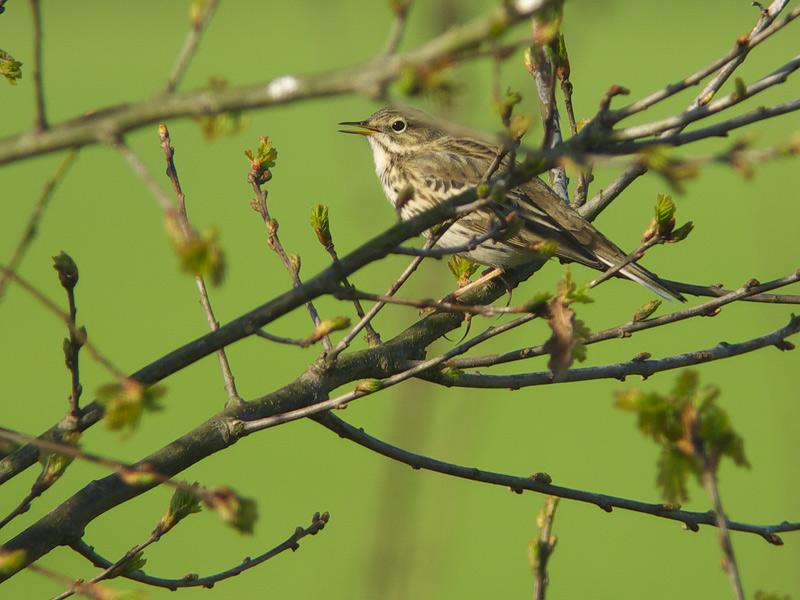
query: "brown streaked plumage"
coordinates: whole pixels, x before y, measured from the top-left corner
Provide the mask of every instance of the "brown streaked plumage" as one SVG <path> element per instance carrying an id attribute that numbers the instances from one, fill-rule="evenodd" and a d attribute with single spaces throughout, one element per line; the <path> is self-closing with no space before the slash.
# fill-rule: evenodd
<path id="1" fill-rule="evenodd" d="M 499 147 L 492 143 L 443 129 L 422 111 L 386 107 L 376 112 L 364 121 L 339 123 L 357 128 L 343 132 L 364 135 L 371 145 L 377 175 L 387 197 L 403 219 L 407 219 L 448 198 L 478 184 L 497 155 Z M 462 255 L 475 262 L 494 267 L 513 267 L 539 257 L 536 248 L 538 242 L 552 241 L 557 244 L 556 256 L 603 271 L 624 261 L 627 254 L 566 204 L 541 179 L 535 179 L 506 193 L 506 200 L 462 217 L 447 230 L 437 245 L 444 248 L 461 246 L 486 233 L 496 220 L 513 213 L 522 226 L 503 239 L 491 239 Z M 665 298 L 672 297 L 685 302 L 681 295 L 661 282 L 657 276 L 634 262 L 619 270 L 619 274 L 644 286 Z M 400 197 L 405 198 L 401 206 L 397 206 Z"/>

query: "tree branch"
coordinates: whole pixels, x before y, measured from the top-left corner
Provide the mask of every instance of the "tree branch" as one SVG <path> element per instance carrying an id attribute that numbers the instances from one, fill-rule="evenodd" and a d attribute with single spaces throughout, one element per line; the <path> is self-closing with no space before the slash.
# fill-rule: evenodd
<path id="1" fill-rule="evenodd" d="M 426 380 L 449 387 L 504 388 L 516 390 L 523 387 L 611 378 L 622 380 L 631 375 L 638 375 L 645 377 L 664 371 L 736 356 L 769 346 L 775 346 L 781 350 L 790 350 L 795 347 L 784 339 L 800 331 L 800 317 L 793 316 L 790 320 L 789 324 L 771 333 L 739 343 L 731 344 L 723 342 L 712 348 L 653 360 L 634 360 L 602 366 L 570 369 L 562 379 L 556 382 L 550 371 L 505 375 L 491 375 L 467 373 L 451 373 L 445 377 L 433 371 L 418 375 Z"/>
<path id="2" fill-rule="evenodd" d="M 151 576 L 141 571 L 125 574 L 121 576 L 138 582 L 156 587 L 166 588 L 174 591 L 180 588 L 199 587 L 210 589 L 218 582 L 238 575 L 271 559 L 288 550 L 294 552 L 300 548 L 300 540 L 310 535 L 315 535 L 321 531 L 329 521 L 329 513 L 315 513 L 309 526 L 305 527 L 298 527 L 286 540 L 269 550 L 253 558 L 246 558 L 236 566 L 216 574 L 202 577 L 192 574 L 179 579 L 168 579 Z M 98 567 L 106 569 L 113 567 L 114 563 L 103 557 L 81 539 L 70 545 L 73 549 Z"/>
<path id="3" fill-rule="evenodd" d="M 531 491 L 595 505 L 609 513 L 615 508 L 642 513 L 683 523 L 688 530 L 697 531 L 700 525 L 716 526 L 716 519 L 708 512 L 698 512 L 679 510 L 669 505 L 643 502 L 554 485 L 547 474 L 537 473 L 529 477 L 520 477 L 449 463 L 401 449 L 369 435 L 363 429 L 354 427 L 330 412 L 315 415 L 314 420 L 335 433 L 387 458 L 407 464 L 416 470 L 422 469 L 469 480 L 505 487 L 516 493 Z M 762 526 L 732 521 L 728 523 L 730 530 L 758 534 L 771 544 L 779 545 L 783 543 L 777 533 L 800 530 L 800 522 L 789 523 L 785 521 L 779 524 Z"/>
<path id="4" fill-rule="evenodd" d="M 147 125 L 182 117 L 204 116 L 226 112 L 271 107 L 316 98 L 352 94 L 371 96 L 399 77 L 408 65 L 432 63 L 445 59 L 459 62 L 462 54 L 480 45 L 496 33 L 523 21 L 550 4 L 553 0 L 527 0 L 504 4 L 465 24 L 454 27 L 415 49 L 351 68 L 308 75 L 283 75 L 266 82 L 222 89 L 204 89 L 158 96 L 137 103 L 117 105 L 96 110 L 87 115 L 54 125 L 43 133 L 26 132 L 0 140 L 0 165 L 67 148 L 74 148 L 112 141 L 127 132 Z"/>
<path id="5" fill-rule="evenodd" d="M 182 79 L 196 51 L 203 33 L 214 13 L 217 7 L 218 0 L 204 0 L 198 14 L 192 14 L 191 23 L 191 27 L 185 38 L 183 46 L 177 58 L 171 74 L 164 88 L 164 94 L 170 94 L 174 92 Z"/>

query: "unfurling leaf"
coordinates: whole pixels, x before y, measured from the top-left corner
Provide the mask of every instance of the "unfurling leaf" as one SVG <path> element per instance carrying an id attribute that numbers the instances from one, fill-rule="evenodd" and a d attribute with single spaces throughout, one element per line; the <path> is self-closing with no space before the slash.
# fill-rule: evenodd
<path id="1" fill-rule="evenodd" d="M 552 294 L 548 292 L 539 292 L 532 298 L 522 304 L 521 308 L 526 312 L 539 315 L 544 316 L 548 304 L 552 298 Z"/>
<path id="2" fill-rule="evenodd" d="M 735 90 L 733 96 L 733 100 L 740 100 L 745 98 L 747 94 L 747 87 L 743 80 L 740 77 L 736 77 L 734 82 Z"/>
<path id="3" fill-rule="evenodd" d="M 6 575 L 10 575 L 20 570 L 24 564 L 27 555 L 26 551 L 22 549 L 12 550 L 7 550 L 0 548 L 0 574 Z"/>
<path id="4" fill-rule="evenodd" d="M 218 514 L 223 520 L 241 533 L 252 534 L 255 523 L 258 517 L 256 504 L 254 500 L 241 497 L 230 488 L 222 486 L 208 490 L 208 494 L 204 498 L 204 503 Z"/>
<path id="5" fill-rule="evenodd" d="M 511 119 L 508 128 L 509 135 L 515 140 L 519 140 L 527 133 L 534 121 L 530 115 L 522 114 L 514 115 Z"/>
<path id="6" fill-rule="evenodd" d="M 142 569 L 148 561 L 143 556 L 143 549 L 137 552 L 115 570 L 113 574 L 120 576 L 127 576 Z"/>
<path id="7" fill-rule="evenodd" d="M 564 271 L 564 275 L 557 285 L 557 289 L 556 294 L 562 298 L 566 304 L 577 303 L 591 303 L 594 301 L 588 294 L 588 288 L 585 286 L 577 287 L 572 277 L 570 267 L 566 266 Z"/>
<path id="8" fill-rule="evenodd" d="M 275 166 L 278 154 L 269 137 L 263 136 L 259 138 L 259 143 L 255 151 L 247 150 L 244 153 L 251 163 L 251 168 L 250 175 L 257 184 L 261 185 L 269 181 L 272 177 L 271 169 Z"/>
<path id="9" fill-rule="evenodd" d="M 333 332 L 343 330 L 349 327 L 352 321 L 346 317 L 340 316 L 322 321 L 315 328 L 310 339 L 312 343 L 319 340 Z"/>
<path id="10" fill-rule="evenodd" d="M 173 238 L 175 250 L 180 260 L 182 268 L 186 272 L 209 279 L 213 285 L 217 286 L 221 284 L 224 278 L 225 270 L 225 263 L 224 254 L 218 243 L 218 232 L 214 227 L 200 234 L 193 234 L 188 237 Z"/>
<path id="11" fill-rule="evenodd" d="M 159 399 L 165 392 L 164 388 L 157 386 L 146 386 L 132 379 L 125 379 L 120 382 L 108 384 L 101 387 L 96 391 L 98 402 L 105 407 L 104 422 L 109 429 L 118 430 L 126 427 L 133 431 L 138 425 L 143 411 L 155 411 L 160 410 Z"/>
<path id="12" fill-rule="evenodd" d="M 69 255 L 62 251 L 57 255 L 53 257 L 53 268 L 57 271 L 60 283 L 62 287 L 68 290 L 74 288 L 78 281 L 79 277 L 79 273 L 77 265 Z"/>
<path id="13" fill-rule="evenodd" d="M 410 97 L 429 96 L 436 100 L 446 104 L 450 102 L 453 96 L 458 90 L 458 85 L 452 77 L 452 74 L 448 68 L 450 62 L 441 60 L 431 64 L 422 63 L 416 64 L 407 64 L 402 67 L 398 80 L 398 87 L 403 94 Z"/>
<path id="14" fill-rule="evenodd" d="M 674 217 L 676 208 L 671 196 L 659 193 L 655 207 L 655 215 L 656 233 L 663 238 L 667 238 L 674 228 L 675 224 L 675 219 Z"/>
<path id="15" fill-rule="evenodd" d="M 42 466 L 42 470 L 33 487 L 40 491 L 44 491 L 51 486 L 62 476 L 66 469 L 73 461 L 75 457 L 72 455 L 64 454 L 51 450 L 41 449 L 38 455 L 38 459 Z M 81 434 L 79 431 L 66 431 L 54 437 L 60 443 L 66 446 L 77 447 Z"/>
<path id="16" fill-rule="evenodd" d="M 705 468 L 716 469 L 720 458 L 728 455 L 738 466 L 749 466 L 744 453 L 743 440 L 734 430 L 726 412 L 715 403 L 720 391 L 716 386 L 700 387 L 697 372 L 686 369 L 678 378 L 670 393 L 666 394 L 642 392 L 633 388 L 616 392 L 616 407 L 636 413 L 639 429 L 654 440 L 662 449 L 658 464 L 657 482 L 667 502 L 687 500 L 687 479 L 690 474 L 700 479 Z"/>
<path id="17" fill-rule="evenodd" d="M 381 389 L 383 384 L 380 379 L 371 378 L 362 380 L 358 383 L 354 391 L 358 393 L 372 393 L 377 391 Z"/>
<path id="18" fill-rule="evenodd" d="M 506 122 L 511 116 L 514 107 L 522 101 L 522 97 L 518 92 L 514 91 L 509 87 L 504 96 L 495 102 L 495 108 L 503 121 Z"/>
<path id="19" fill-rule="evenodd" d="M 688 500 L 687 482 L 690 475 L 695 474 L 696 468 L 694 459 L 673 447 L 663 447 L 658 460 L 656 482 L 661 491 L 663 498 L 669 503 L 676 503 Z"/>
<path id="20" fill-rule="evenodd" d="M 475 272 L 479 269 L 479 265 L 470 261 L 469 260 L 458 255 L 452 255 L 448 261 L 448 268 L 453 275 L 459 287 L 463 287 L 469 283 Z"/>
<path id="21" fill-rule="evenodd" d="M 329 211 L 327 206 L 319 204 L 312 207 L 310 221 L 311 225 L 321 245 L 327 249 L 332 249 L 333 245 L 330 232 L 329 219 Z"/>
<path id="22" fill-rule="evenodd" d="M 575 319 L 573 336 L 575 340 L 575 345 L 572 352 L 573 361 L 584 362 L 587 357 L 587 351 L 585 341 L 590 337 L 591 332 L 585 322 L 579 319 Z"/>
<path id="23" fill-rule="evenodd" d="M 248 123 L 247 117 L 240 111 L 227 111 L 223 112 L 193 116 L 193 119 L 200 129 L 205 140 L 213 140 L 223 136 L 231 136 L 240 132 L 245 129 Z M 215 92 L 225 90 L 229 85 L 228 81 L 221 77 L 210 77 L 208 84 L 208 89 Z M 204 3 L 209 0 L 203 0 Z"/>
<path id="24" fill-rule="evenodd" d="M 650 146 L 639 153 L 641 164 L 650 170 L 662 176 L 666 181 L 676 192 L 683 192 L 682 182 L 696 177 L 698 173 L 697 167 L 691 163 L 671 156 L 668 149 L 663 146 Z"/>
<path id="25" fill-rule="evenodd" d="M 2 50 L 0 50 L 0 73 L 10 84 L 15 85 L 18 80 L 22 77 L 21 65 L 24 64 L 16 60 L 13 56 Z"/>
<path id="26" fill-rule="evenodd" d="M 632 318 L 632 322 L 639 322 L 648 319 L 659 308 L 662 303 L 661 299 L 654 299 L 641 306 L 634 314 Z"/>
<path id="27" fill-rule="evenodd" d="M 676 243 L 685 239 L 690 234 L 694 227 L 692 220 L 685 223 L 685 224 L 678 228 L 673 230 L 667 240 L 666 239 L 667 243 Z"/>
<path id="28" fill-rule="evenodd" d="M 162 535 L 171 529 L 182 520 L 190 515 L 201 511 L 200 502 L 197 495 L 190 490 L 182 487 L 175 490 L 171 499 L 169 507 L 167 511 L 161 519 L 156 529 L 159 535 Z M 193 484 L 196 488 L 197 483 Z"/>

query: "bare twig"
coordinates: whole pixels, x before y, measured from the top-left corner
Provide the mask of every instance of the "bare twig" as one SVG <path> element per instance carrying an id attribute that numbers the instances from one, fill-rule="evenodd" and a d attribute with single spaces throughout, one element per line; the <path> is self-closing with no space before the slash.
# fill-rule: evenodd
<path id="1" fill-rule="evenodd" d="M 267 196 L 252 169 L 248 177 L 257 199 L 251 203 L 252 208 L 260 215 L 267 230 L 269 247 L 274 251 L 289 274 L 294 288 L 300 288 L 303 284 L 299 273 L 300 269 L 299 257 L 288 255 L 281 242 L 278 233 L 278 224 L 270 215 L 267 203 Z M 320 324 L 321 320 L 313 302 L 307 301 L 305 305 L 313 323 L 317 328 Z M 329 336 L 325 335 L 322 340 L 325 351 L 330 352 L 332 348 Z"/>
<path id="2" fill-rule="evenodd" d="M 562 138 L 559 113 L 555 95 L 556 76 L 553 62 L 548 48 L 542 43 L 534 43 L 529 49 L 531 61 L 526 65 L 535 82 L 539 100 L 544 130 L 542 144 L 542 148 L 546 150 L 561 144 Z M 568 181 L 564 167 L 559 165 L 550 170 L 550 182 L 553 189 L 565 202 L 569 203 L 568 190 Z M 543 26 L 535 16 L 532 20 L 533 36 L 534 40 L 541 38 L 541 34 L 536 32 Z"/>
<path id="3" fill-rule="evenodd" d="M 41 20 L 41 13 L 40 0 L 30 0 L 30 4 L 32 11 L 34 32 L 33 67 L 33 79 L 34 83 L 36 108 L 35 129 L 40 132 L 46 130 L 48 125 L 45 108 L 44 96 L 42 78 L 42 44 L 43 38 Z"/>
<path id="4" fill-rule="evenodd" d="M 516 493 L 527 490 L 595 505 L 609 513 L 615 508 L 637 512 L 684 523 L 687 529 L 698 531 L 700 525 L 717 526 L 716 519 L 708 512 L 696 512 L 680 510 L 671 505 L 641 502 L 624 498 L 554 485 L 547 474 L 537 473 L 529 477 L 513 476 L 445 462 L 396 447 L 369 435 L 361 428 L 354 427 L 330 412 L 315 415 L 314 420 L 339 435 L 388 458 L 407 464 L 416 470 L 422 469 L 474 481 L 505 487 Z M 781 538 L 776 534 L 781 532 L 800 531 L 800 522 L 783 522 L 779 524 L 763 526 L 731 521 L 727 523 L 730 530 L 757 534 L 772 544 L 782 545 Z"/>
<path id="5" fill-rule="evenodd" d="M 730 536 L 728 519 L 723 509 L 717 484 L 716 466 L 704 451 L 703 462 L 702 481 L 711 498 L 713 507 L 713 515 L 719 530 L 720 543 L 723 553 L 723 568 L 729 577 L 734 596 L 738 600 L 745 600 L 745 597 L 737 564 Z"/>
<path id="6" fill-rule="evenodd" d="M 392 0 L 391 5 L 394 15 L 394 19 L 390 31 L 383 49 L 378 56 L 380 58 L 390 57 L 396 53 L 402 40 L 406 28 L 408 13 L 413 3 L 413 0 Z"/>
<path id="7" fill-rule="evenodd" d="M 181 588 L 196 587 L 211 588 L 218 582 L 238 575 L 288 550 L 296 551 L 300 546 L 299 541 L 309 535 L 316 535 L 325 527 L 329 520 L 329 513 L 315 513 L 310 524 L 306 527 L 299 527 L 284 541 L 268 551 L 253 558 L 247 558 L 236 566 L 216 574 L 202 577 L 190 575 L 177 579 L 166 579 L 151 576 L 139 571 L 122 575 L 123 577 L 149 585 L 174 590 Z M 72 548 L 97 566 L 106 569 L 113 566 L 111 562 L 100 555 L 90 546 L 81 540 L 73 544 Z"/>
<path id="8" fill-rule="evenodd" d="M 546 496 L 544 505 L 536 519 L 539 532 L 538 537 L 530 542 L 530 560 L 535 579 L 533 596 L 534 600 L 545 600 L 546 590 L 549 583 L 549 578 L 547 570 L 549 559 L 555 549 L 556 539 L 551 533 L 556 510 L 559 500 L 558 496 Z"/>
<path id="9" fill-rule="evenodd" d="M 33 241 L 38 231 L 40 222 L 57 186 L 66 175 L 77 156 L 77 150 L 70 150 L 66 154 L 51 177 L 47 180 L 30 216 L 23 233 L 6 267 L 12 272 L 16 272 L 27 250 Z M 0 299 L 2 299 L 9 279 L 4 271 L 0 276 Z"/>
<path id="10" fill-rule="evenodd" d="M 164 152 L 167 165 L 166 173 L 171 182 L 176 195 L 178 210 L 178 218 L 183 234 L 187 239 L 195 233 L 190 224 L 186 207 L 185 196 L 180 183 L 174 161 L 174 151 L 167 126 L 162 123 L 159 127 L 159 134 L 160 144 Z M 225 349 L 221 348 L 216 352 L 223 376 L 224 385 L 229 404 L 238 404 L 243 401 L 239 395 Z M 199 295 L 201 304 L 211 331 L 219 330 L 219 323 L 216 318 L 211 304 L 204 278 L 200 275 L 196 275 L 195 280 Z M 213 11 L 214 0 L 210 0 L 206 6 L 206 12 Z"/>
<path id="11" fill-rule="evenodd" d="M 213 15 L 217 7 L 218 0 L 204 0 L 199 11 L 195 14 L 191 14 L 191 27 L 185 38 L 183 46 L 177 58 L 169 78 L 164 89 L 164 94 L 170 94 L 174 92 L 182 79 L 198 47 L 203 32 Z"/>
<path id="12" fill-rule="evenodd" d="M 125 373 L 119 369 L 89 341 L 84 329 L 75 327 L 69 313 L 65 312 L 28 281 L 1 264 L 0 271 L 9 279 L 16 283 L 52 313 L 61 319 L 67 327 L 69 331 L 91 356 L 117 379 L 126 379 Z"/>

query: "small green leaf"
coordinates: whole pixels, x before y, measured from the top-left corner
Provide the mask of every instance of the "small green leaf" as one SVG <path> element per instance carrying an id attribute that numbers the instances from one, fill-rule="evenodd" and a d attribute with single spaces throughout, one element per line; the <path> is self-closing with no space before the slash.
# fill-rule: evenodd
<path id="1" fill-rule="evenodd" d="M 736 77 L 734 82 L 735 90 L 733 95 L 735 100 L 740 100 L 746 97 L 747 93 L 747 87 L 741 77 Z"/>
<path id="2" fill-rule="evenodd" d="M 321 245 L 327 249 L 333 247 L 330 231 L 329 218 L 329 208 L 324 205 L 318 204 L 312 207 L 310 221 L 312 227 Z"/>
<path id="3" fill-rule="evenodd" d="M 634 314 L 632 318 L 632 322 L 640 322 L 649 318 L 659 308 L 662 303 L 662 301 L 658 299 L 654 299 L 641 306 Z"/>
<path id="4" fill-rule="evenodd" d="M 142 569 L 148 561 L 143 556 L 143 549 L 137 552 L 115 570 L 115 574 L 118 576 L 127 576 Z"/>
<path id="5" fill-rule="evenodd" d="M 656 232 L 663 238 L 667 238 L 674 228 L 675 224 L 674 216 L 676 208 L 671 196 L 662 194 L 658 194 L 655 209 Z"/>
<path id="6" fill-rule="evenodd" d="M 272 177 L 271 169 L 275 166 L 278 154 L 269 137 L 263 136 L 259 138 L 259 143 L 255 151 L 247 150 L 244 153 L 251 162 L 251 170 L 250 174 L 259 185 L 263 184 L 269 181 Z"/>
<path id="7" fill-rule="evenodd" d="M 689 476 L 696 474 L 696 461 L 682 452 L 673 447 L 663 447 L 657 465 L 657 475 L 656 482 L 662 493 L 662 497 L 669 503 L 674 503 L 688 500 L 687 480 Z"/>
<path id="8" fill-rule="evenodd" d="M 346 329 L 351 326 L 351 321 L 348 317 L 338 316 L 321 322 L 316 327 L 311 337 L 311 341 L 314 342 L 319 340 L 333 332 Z"/>
<path id="9" fill-rule="evenodd" d="M 161 519 L 157 528 L 157 531 L 162 534 L 170 530 L 182 520 L 192 514 L 201 512 L 201 506 L 197 494 L 188 489 L 182 487 L 175 490 L 172 496 L 168 510 Z M 197 482 L 193 485 L 197 488 Z"/>
<path id="10" fill-rule="evenodd" d="M 371 393 L 376 392 L 381 389 L 383 385 L 380 379 L 371 378 L 361 380 L 357 385 L 354 391 L 358 393 Z"/>
<path id="11" fill-rule="evenodd" d="M 479 265 L 470 261 L 469 260 L 458 255 L 452 255 L 448 261 L 448 268 L 456 280 L 458 286 L 462 287 L 468 284 L 475 272 L 479 269 Z"/>
<path id="12" fill-rule="evenodd" d="M 181 238 L 175 246 L 176 251 L 184 271 L 191 274 L 209 279 L 213 285 L 217 286 L 222 283 L 225 273 L 225 263 L 224 254 L 218 243 L 218 231 L 214 228 L 206 230 L 202 235 L 192 235 L 187 238 Z"/>
<path id="13" fill-rule="evenodd" d="M 693 222 L 689 221 L 680 227 L 672 231 L 667 241 L 669 243 L 676 243 L 685 239 L 690 234 L 694 227 Z"/>
<path id="14" fill-rule="evenodd" d="M 39 451 L 38 459 L 42 466 L 42 470 L 36 481 L 35 485 L 41 489 L 46 489 L 53 485 L 63 474 L 68 466 L 72 463 L 75 457 L 71 455 L 58 453 L 59 452 L 43 449 Z M 81 434 L 79 431 L 70 431 L 58 434 L 57 441 L 62 444 L 73 447 L 77 447 Z"/>
<path id="15" fill-rule="evenodd" d="M 105 407 L 104 422 L 109 429 L 116 430 L 127 428 L 133 431 L 138 425 L 143 411 L 155 411 L 160 410 L 159 399 L 166 392 L 162 386 L 146 386 L 132 379 L 126 379 L 122 381 L 102 386 L 96 391 L 98 402 Z"/>
<path id="16" fill-rule="evenodd" d="M 10 84 L 15 85 L 18 80 L 22 77 L 21 65 L 24 64 L 16 60 L 13 56 L 2 50 L 0 50 L 0 73 Z"/>
<path id="17" fill-rule="evenodd" d="M 552 298 L 552 294 L 548 292 L 539 292 L 532 298 L 526 302 L 523 303 L 521 307 L 525 312 L 536 314 L 541 314 L 545 311 L 548 304 Z"/>
<path id="18" fill-rule="evenodd" d="M 223 520 L 241 533 L 252 535 L 255 523 L 258 519 L 257 506 L 254 500 L 245 498 L 240 496 L 230 488 L 222 486 L 209 490 L 209 494 L 204 500 L 207 506 L 219 515 Z"/>
<path id="19" fill-rule="evenodd" d="M 591 332 L 585 322 L 579 319 L 575 319 L 573 335 L 575 340 L 575 345 L 572 352 L 573 361 L 584 362 L 587 357 L 587 348 L 584 342 L 590 337 Z"/>
<path id="20" fill-rule="evenodd" d="M 27 555 L 26 551 L 22 549 L 14 550 L 5 550 L 0 547 L 0 574 L 6 575 L 10 575 L 20 570 L 24 564 Z"/>

